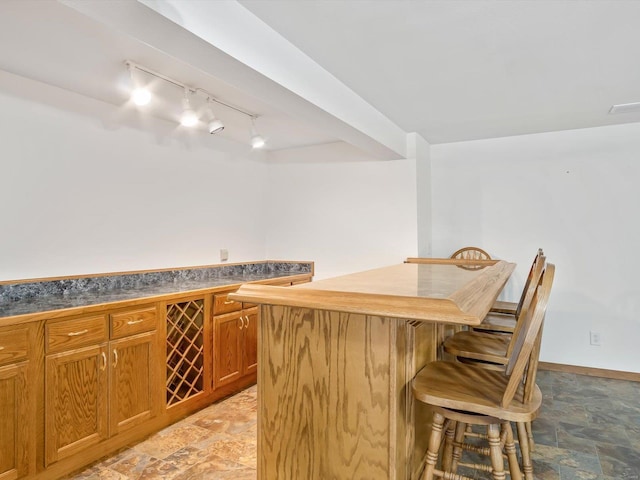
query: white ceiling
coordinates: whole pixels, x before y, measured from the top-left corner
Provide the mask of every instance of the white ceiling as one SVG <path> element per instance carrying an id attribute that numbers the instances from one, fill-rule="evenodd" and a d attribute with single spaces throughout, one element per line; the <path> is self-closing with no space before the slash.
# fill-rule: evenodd
<path id="1" fill-rule="evenodd" d="M 487 1 L 483 0 L 377 0 L 339 1 L 240 0 L 240 2 L 407 132 L 418 132 L 431 143 L 451 142 L 640 121 L 640 114 L 607 115 L 612 104 L 640 102 L 640 1 L 608 0 Z"/>
<path id="2" fill-rule="evenodd" d="M 204 88 L 225 101 L 260 116 L 258 127 L 268 138 L 272 150 L 345 140 L 384 159 L 405 156 L 405 133 L 417 132 L 433 144 L 640 121 L 640 112 L 608 115 L 610 105 L 640 101 L 640 0 L 507 1 L 453 0 L 244 0 L 236 1 L 126 0 L 105 2 L 100 0 L 0 0 L 0 69 L 132 110 L 127 99 L 124 59 L 130 59 L 190 85 Z M 222 107 L 215 112 L 228 126 L 221 135 L 234 142 L 248 143 L 248 118 Z M 166 106 L 148 113 L 173 122 L 179 114 L 179 92 L 164 84 L 160 93 Z"/>

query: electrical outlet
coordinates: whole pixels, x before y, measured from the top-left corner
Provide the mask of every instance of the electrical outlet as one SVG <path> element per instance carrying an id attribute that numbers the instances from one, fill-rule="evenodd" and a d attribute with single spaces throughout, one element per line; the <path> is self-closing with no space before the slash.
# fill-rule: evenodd
<path id="1" fill-rule="evenodd" d="M 595 331 L 591 331 L 590 334 L 590 345 L 595 346 L 600 346 L 601 344 L 601 338 L 600 333 Z"/>
<path id="2" fill-rule="evenodd" d="M 223 262 L 228 260 L 229 256 L 228 250 L 226 249 L 221 249 L 220 252 L 220 261 L 222 261 Z"/>

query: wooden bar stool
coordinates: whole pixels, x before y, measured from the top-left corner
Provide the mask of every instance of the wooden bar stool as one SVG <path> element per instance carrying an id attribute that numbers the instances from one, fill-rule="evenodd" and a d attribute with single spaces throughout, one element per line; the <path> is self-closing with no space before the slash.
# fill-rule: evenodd
<path id="1" fill-rule="evenodd" d="M 542 249 L 539 249 L 533 261 L 518 304 L 511 302 L 497 301 L 491 309 L 489 314 L 486 316 L 481 325 L 472 328 L 474 330 L 501 333 L 513 333 L 518 316 L 519 317 L 527 295 L 531 295 L 532 278 L 541 261 L 544 265 L 544 254 Z M 532 286 L 535 288 L 535 281 Z"/>
<path id="2" fill-rule="evenodd" d="M 514 345 L 514 336 L 504 331 L 495 332 L 492 327 L 496 324 L 491 324 L 487 330 L 474 330 L 458 332 L 446 339 L 442 345 L 443 351 L 453 356 L 459 361 L 465 363 L 473 363 L 484 368 L 502 371 L 507 363 Z M 531 267 L 522 297 L 517 307 L 517 316 L 512 318 L 514 332 L 518 327 L 517 319 L 530 308 L 533 297 L 540 280 L 547 261 L 540 248 Z M 520 433 L 522 427 L 526 433 L 530 450 L 533 450 L 535 445 L 530 421 L 523 426 L 518 425 L 518 439 L 522 441 Z M 540 347 L 542 332 L 541 328 L 536 344 L 536 348 Z"/>
<path id="3" fill-rule="evenodd" d="M 542 395 L 535 382 L 539 351 L 538 342 L 553 281 L 555 270 L 554 264 L 548 264 L 534 293 L 530 308 L 523 312 L 513 335 L 513 348 L 503 371 L 496 371 L 464 363 L 439 361 L 428 363 L 413 379 L 413 392 L 416 399 L 433 407 L 434 411 L 423 480 L 432 480 L 434 476 L 451 480 L 470 480 L 469 477 L 456 474 L 465 445 L 464 434 L 467 424 L 486 425 L 491 466 L 466 465 L 490 471 L 494 480 L 501 480 L 505 478 L 503 447 L 508 461 L 508 468 L 512 479 L 521 480 L 522 476 L 516 453 L 510 422 L 516 422 L 519 426 L 531 421 L 536 417 L 542 401 Z M 522 436 L 520 446 L 526 480 L 534 479 L 526 434 Z M 441 468 L 436 468 L 443 431 L 446 431 Z"/>

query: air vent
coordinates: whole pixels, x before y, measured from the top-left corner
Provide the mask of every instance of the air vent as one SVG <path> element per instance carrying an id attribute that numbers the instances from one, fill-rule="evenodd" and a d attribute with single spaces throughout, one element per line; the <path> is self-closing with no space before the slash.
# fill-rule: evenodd
<path id="1" fill-rule="evenodd" d="M 636 112 L 640 112 L 640 102 L 631 103 L 614 105 L 609 109 L 609 114 L 629 113 Z"/>

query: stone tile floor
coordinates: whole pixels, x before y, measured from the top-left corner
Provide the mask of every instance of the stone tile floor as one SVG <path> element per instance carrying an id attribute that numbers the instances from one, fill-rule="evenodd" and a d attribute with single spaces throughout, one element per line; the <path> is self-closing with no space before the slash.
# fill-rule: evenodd
<path id="1" fill-rule="evenodd" d="M 539 418 L 533 424 L 536 446 L 533 454 L 535 478 L 541 480 L 611 480 L 615 479 L 640 480 L 640 383 L 628 382 L 539 370 L 538 383 L 545 397 Z M 70 478 L 74 480 L 102 479 L 111 480 L 153 479 L 181 480 L 214 479 L 254 480 L 256 476 L 256 386 L 215 404 L 175 424 Z M 475 479 L 491 478 L 483 473 L 477 473 Z"/>
<path id="2" fill-rule="evenodd" d="M 239 480 L 256 480 L 256 454 L 257 390 L 254 386 L 234 396 L 214 404 L 168 427 L 125 450 L 92 466 L 84 471 L 68 478 L 75 480 L 143 480 L 147 479 L 162 480 L 230 479 Z"/>

